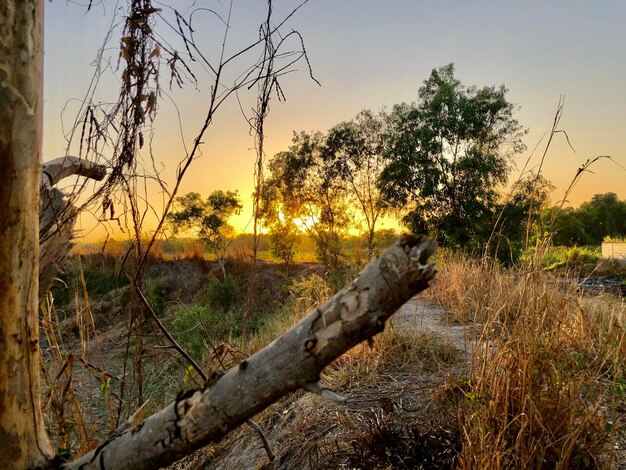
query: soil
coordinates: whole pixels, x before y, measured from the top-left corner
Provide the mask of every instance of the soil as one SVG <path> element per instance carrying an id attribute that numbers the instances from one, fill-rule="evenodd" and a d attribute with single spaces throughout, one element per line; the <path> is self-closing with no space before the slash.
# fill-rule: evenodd
<path id="1" fill-rule="evenodd" d="M 443 339 L 459 351 L 459 359 L 453 363 L 431 369 L 419 374 L 396 370 L 378 378 L 376 383 L 362 385 L 343 393 L 349 400 L 346 406 L 337 405 L 314 395 L 301 393 L 272 406 L 270 419 L 265 418 L 262 424 L 271 447 L 278 457 L 271 464 L 258 438 L 249 428 L 239 433 L 222 446 L 198 459 L 193 468 L 206 468 L 227 470 L 255 468 L 289 469 L 348 468 L 456 468 L 455 455 L 460 449 L 456 412 L 460 396 L 453 383 L 466 377 L 475 339 L 481 327 L 450 323 L 448 313 L 437 304 L 415 297 L 401 307 L 392 318 L 391 327 L 403 332 L 424 332 Z M 404 457 L 402 461 L 393 461 L 393 454 Z"/>

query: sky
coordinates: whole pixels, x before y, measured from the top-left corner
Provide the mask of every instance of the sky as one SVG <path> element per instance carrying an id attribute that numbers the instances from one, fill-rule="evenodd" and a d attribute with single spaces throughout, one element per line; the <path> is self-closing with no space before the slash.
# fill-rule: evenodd
<path id="1" fill-rule="evenodd" d="M 361 109 L 388 109 L 397 103 L 416 101 L 418 88 L 434 68 L 454 62 L 457 76 L 465 85 L 505 85 L 509 90 L 508 99 L 520 107 L 515 116 L 530 131 L 524 140 L 529 150 L 515 159 L 519 170 L 538 144 L 530 166 L 537 167 L 560 97 L 566 97 L 560 128 L 567 131 L 573 150 L 559 133 L 546 156 L 543 173 L 556 187 L 551 199 L 558 202 L 580 165 L 596 155 L 612 155 L 615 161 L 601 160 L 582 179 L 567 200 L 575 207 L 596 193 L 614 192 L 626 200 L 626 28 L 626 1 L 540 1 L 310 0 L 286 23 L 287 31 L 293 28 L 302 34 L 317 84 L 310 78 L 304 62 L 281 81 L 287 102 L 272 101 L 266 128 L 266 150 L 268 157 L 288 147 L 293 131 L 325 130 L 342 121 L 351 120 Z M 121 23 L 123 1 L 94 1 L 89 13 L 85 1 L 52 0 L 46 3 L 44 74 L 44 161 L 66 154 L 65 136 L 94 75 L 96 56 L 111 26 Z M 196 191 L 206 196 L 215 189 L 238 190 L 245 204 L 243 213 L 232 222 L 241 231 L 250 220 L 255 152 L 242 109 L 249 114 L 255 95 L 241 92 L 239 100 L 231 99 L 220 108 L 204 140 L 201 157 L 194 162 L 179 192 Z M 198 85 L 187 83 L 182 91 L 165 83 L 154 128 L 153 146 L 156 163 L 166 181 L 174 183 L 176 163 L 181 160 L 203 121 L 210 91 L 208 73 L 197 68 Z M 234 0 L 226 52 L 233 53 L 257 38 L 258 27 L 265 17 L 265 2 L 258 0 Z M 195 36 L 210 58 L 218 57 L 224 29 L 215 17 L 203 10 L 194 17 Z M 103 56 L 112 65 L 99 81 L 97 98 L 105 102 L 115 101 L 121 70 L 115 70 L 121 31 L 115 28 Z M 196 6 L 210 8 L 225 15 L 231 3 L 226 0 L 196 0 Z M 274 13 L 277 20 L 301 2 L 290 0 L 274 0 Z M 244 56 L 225 77 L 232 80 L 255 55 Z M 87 217 L 80 220 L 87 238 L 103 237 L 102 229 L 92 231 Z M 191 1 L 169 0 L 165 3 L 184 11 Z M 164 40 L 174 40 L 172 31 L 166 27 L 159 30 Z M 156 206 L 162 198 L 154 188 L 150 189 Z"/>

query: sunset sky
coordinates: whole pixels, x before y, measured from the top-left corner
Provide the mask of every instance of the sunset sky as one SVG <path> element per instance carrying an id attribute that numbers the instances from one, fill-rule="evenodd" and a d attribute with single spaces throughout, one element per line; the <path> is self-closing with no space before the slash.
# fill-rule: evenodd
<path id="1" fill-rule="evenodd" d="M 366 107 L 374 110 L 417 99 L 417 90 L 433 68 L 455 62 L 457 78 L 467 85 L 506 85 L 509 99 L 521 107 L 516 116 L 530 131 L 525 140 L 529 153 L 551 126 L 559 97 L 565 95 L 565 108 L 560 128 L 568 132 L 574 153 L 560 134 L 548 155 L 543 173 L 556 187 L 552 200 L 559 200 L 579 166 L 589 157 L 612 154 L 618 164 L 605 159 L 594 166 L 594 173 L 586 175 L 569 198 L 574 206 L 600 192 L 614 192 L 626 200 L 626 1 L 517 1 L 311 0 L 288 22 L 286 31 L 295 28 L 303 35 L 315 77 L 321 82 L 321 87 L 310 79 L 304 63 L 282 81 L 287 103 L 274 100 L 266 126 L 266 149 L 269 156 L 288 147 L 293 131 L 325 130 L 339 122 L 349 120 Z M 46 0 L 45 62 L 44 161 L 65 154 L 64 134 L 73 125 L 78 101 L 86 94 L 94 71 L 94 60 L 112 22 L 121 23 L 121 16 L 115 17 L 117 1 L 96 1 L 88 14 L 81 1 Z M 180 192 L 196 191 L 206 195 L 215 189 L 238 190 L 245 202 L 245 212 L 233 223 L 242 231 L 252 215 L 249 200 L 253 185 L 254 143 L 236 100 L 232 99 L 217 113 L 213 127 L 204 138 L 203 156 L 194 162 Z M 163 90 L 175 100 L 181 115 L 183 141 L 176 111 L 165 95 L 160 101 L 153 146 L 157 164 L 162 165 L 164 178 L 172 184 L 177 163 L 185 155 L 184 144 L 189 146 L 202 122 L 210 89 L 207 74 L 198 68 L 199 85 L 169 89 L 166 77 Z M 265 19 L 263 0 L 234 0 L 228 49 L 231 54 L 258 37 L 258 25 Z M 224 27 L 207 13 L 195 17 L 196 36 L 213 58 L 218 54 Z M 102 76 L 97 96 L 103 101 L 115 101 L 121 71 L 112 70 Z M 121 32 L 115 29 L 105 55 L 115 69 Z M 275 19 L 279 19 L 299 1 L 275 1 Z M 196 1 L 197 5 L 226 12 L 229 1 Z M 244 93 L 240 96 L 243 109 L 248 112 L 255 96 Z M 168 1 L 184 12 L 188 1 Z M 525 154 L 516 158 L 520 169 L 529 154 Z M 533 162 L 538 163 L 541 152 L 536 152 Z M 173 34 L 164 26 L 163 37 Z"/>

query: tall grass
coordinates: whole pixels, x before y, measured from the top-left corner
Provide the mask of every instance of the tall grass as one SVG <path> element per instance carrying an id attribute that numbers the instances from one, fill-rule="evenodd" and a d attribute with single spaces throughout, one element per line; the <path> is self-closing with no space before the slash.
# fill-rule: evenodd
<path id="1" fill-rule="evenodd" d="M 530 263 L 516 270 L 507 270 L 487 260 L 471 260 L 454 256 L 446 258 L 429 295 L 448 308 L 455 319 L 483 324 L 482 334 L 475 351 L 465 396 L 468 405 L 460 410 L 460 424 L 463 434 L 463 447 L 460 459 L 460 468 L 587 468 L 610 467 L 614 456 L 611 451 L 619 423 L 615 423 L 617 404 L 625 398 L 619 391 L 626 375 L 626 333 L 623 302 L 612 296 L 589 297 L 577 292 L 575 286 L 546 274 L 537 263 Z"/>

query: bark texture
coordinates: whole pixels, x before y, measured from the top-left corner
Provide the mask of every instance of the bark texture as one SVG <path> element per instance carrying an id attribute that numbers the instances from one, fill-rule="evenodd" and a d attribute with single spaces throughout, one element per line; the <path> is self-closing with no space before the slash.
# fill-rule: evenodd
<path id="1" fill-rule="evenodd" d="M 81 176 L 101 181 L 106 175 L 106 167 L 71 156 L 65 156 L 43 164 L 40 185 L 40 226 L 39 230 L 40 250 L 39 281 L 39 297 L 45 295 L 49 286 L 71 248 L 75 222 L 78 213 L 75 207 L 68 201 L 63 192 L 53 186 L 66 177 L 75 176 Z"/>
<path id="2" fill-rule="evenodd" d="M 39 183 L 42 112 L 42 40 L 43 0 L 1 0 L 0 5 L 0 293 L 0 411 L 0 466 L 21 469 L 45 465 L 53 455 L 44 427 L 39 398 L 40 393 L 38 339 Z"/>
<path id="3" fill-rule="evenodd" d="M 403 304 L 417 293 L 425 289 L 435 272 L 428 260 L 435 249 L 435 243 L 427 238 L 404 236 L 381 256 L 372 261 L 350 285 L 339 292 L 323 306 L 315 310 L 278 339 L 204 388 L 182 394 L 165 408 L 144 420 L 135 419 L 114 433 L 94 451 L 74 462 L 64 465 L 68 469 L 113 469 L 124 468 L 143 469 L 160 468 L 221 437 L 283 396 L 300 388 L 314 389 L 322 370 L 330 363 L 354 346 L 383 330 L 386 320 Z"/>

